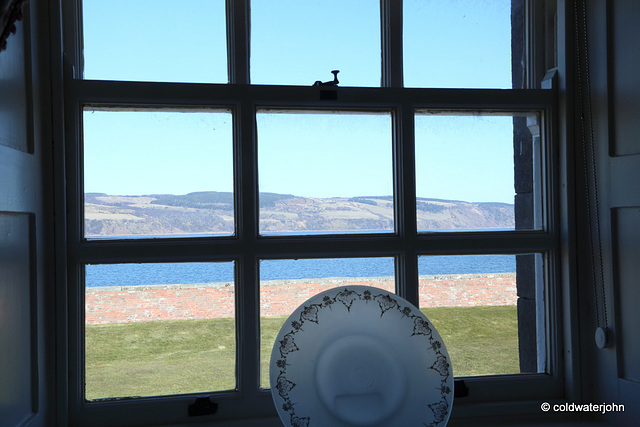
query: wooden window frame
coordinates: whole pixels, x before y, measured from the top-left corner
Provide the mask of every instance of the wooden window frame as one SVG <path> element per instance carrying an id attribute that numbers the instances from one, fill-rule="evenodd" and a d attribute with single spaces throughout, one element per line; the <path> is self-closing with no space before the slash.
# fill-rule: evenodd
<path id="1" fill-rule="evenodd" d="M 62 167 L 56 187 L 59 191 L 58 206 L 64 206 L 65 214 L 57 220 L 59 237 L 66 243 L 58 265 L 65 273 L 67 288 L 59 294 L 68 321 L 59 329 L 67 344 L 58 349 L 69 380 L 62 388 L 68 410 L 68 425 L 125 426 L 196 423 L 200 420 L 187 417 L 187 408 L 194 400 L 195 394 L 85 402 L 82 369 L 84 362 L 84 294 L 83 265 L 99 263 L 236 261 L 237 391 L 210 393 L 220 407 L 217 414 L 201 421 L 223 425 L 237 421 L 250 425 L 279 425 L 269 390 L 260 390 L 259 319 L 259 260 L 277 258 L 390 256 L 396 259 L 396 293 L 418 306 L 418 255 L 504 254 L 541 253 L 545 259 L 544 293 L 546 373 L 464 378 L 470 395 L 455 399 L 456 414 L 450 423 L 487 414 L 540 415 L 539 402 L 563 399 L 567 385 L 567 367 L 562 355 L 567 342 L 563 336 L 561 272 L 562 255 L 561 190 L 558 138 L 558 90 L 551 77 L 543 89 L 423 89 L 402 87 L 402 2 L 393 0 L 381 0 L 382 50 L 382 88 L 335 87 L 331 88 L 249 84 L 249 0 L 227 0 L 227 17 L 229 84 L 206 84 L 82 80 L 81 0 L 68 0 L 59 5 L 62 21 L 63 68 L 64 139 L 57 162 Z M 90 241 L 83 237 L 82 114 L 84 107 L 135 108 L 227 108 L 232 111 L 234 134 L 234 189 L 236 234 L 228 237 L 182 238 Z M 391 111 L 393 126 L 395 233 L 309 236 L 261 236 L 258 231 L 257 152 L 255 113 L 262 108 Z M 537 113 L 542 124 L 543 164 L 542 209 L 546 218 L 540 230 L 489 231 L 421 234 L 416 229 L 414 111 L 427 109 L 436 111 Z"/>

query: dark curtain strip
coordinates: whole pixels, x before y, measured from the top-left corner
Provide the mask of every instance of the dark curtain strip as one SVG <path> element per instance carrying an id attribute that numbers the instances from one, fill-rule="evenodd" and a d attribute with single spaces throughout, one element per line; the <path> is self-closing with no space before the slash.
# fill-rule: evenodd
<path id="1" fill-rule="evenodd" d="M 0 0 L 0 52 L 6 49 L 7 45 L 7 40 L 10 35 L 16 32 L 16 21 L 23 19 L 23 8 L 28 0 Z"/>

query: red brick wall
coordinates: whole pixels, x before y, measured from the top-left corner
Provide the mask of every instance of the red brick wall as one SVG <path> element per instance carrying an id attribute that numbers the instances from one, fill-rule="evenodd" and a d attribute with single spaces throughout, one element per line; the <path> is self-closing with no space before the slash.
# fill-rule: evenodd
<path id="1" fill-rule="evenodd" d="M 233 283 L 206 283 L 200 284 L 87 288 L 85 299 L 87 324 L 99 324 L 162 320 L 195 319 L 227 317 L 233 317 L 235 304 Z M 420 276 L 420 307 L 503 305 L 515 305 L 517 299 L 515 273 L 466 275 Z M 306 300 L 318 293 L 337 286 L 354 285 L 374 286 L 393 292 L 394 283 L 392 278 L 332 278 L 326 279 L 315 279 L 264 281 L 261 285 L 261 316 L 286 316 Z"/>

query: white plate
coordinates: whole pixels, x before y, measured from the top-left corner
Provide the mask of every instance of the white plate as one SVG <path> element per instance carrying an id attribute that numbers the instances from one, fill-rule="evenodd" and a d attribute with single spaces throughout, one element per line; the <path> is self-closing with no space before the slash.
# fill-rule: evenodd
<path id="1" fill-rule="evenodd" d="M 414 306 L 399 296 L 377 288 L 365 286 L 347 286 L 328 290 L 311 298 L 294 311 L 280 330 L 271 355 L 270 376 L 272 395 L 282 422 L 288 427 L 347 427 L 360 426 L 391 427 L 419 426 L 440 427 L 445 426 L 451 413 L 453 398 L 453 374 L 448 354 L 440 335 L 426 317 Z"/>

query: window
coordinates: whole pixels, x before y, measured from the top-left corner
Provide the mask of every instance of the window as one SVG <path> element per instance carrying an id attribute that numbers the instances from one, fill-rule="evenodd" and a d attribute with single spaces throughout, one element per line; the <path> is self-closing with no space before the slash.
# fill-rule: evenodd
<path id="1" fill-rule="evenodd" d="M 518 5 L 511 7 L 510 1 L 481 1 L 465 0 L 453 2 L 445 2 L 433 0 L 405 0 L 403 4 L 403 32 L 404 82 L 406 87 L 414 87 L 515 88 L 512 79 L 512 31 L 517 24 L 517 18 L 509 25 L 512 14 L 518 10 Z"/>
<path id="2" fill-rule="evenodd" d="M 85 358 L 84 371 L 86 399 L 91 400 L 132 396 L 154 396 L 181 393 L 192 393 L 207 390 L 235 390 L 235 301 L 234 270 L 232 262 L 186 262 L 182 263 L 150 263 L 90 264 L 85 266 Z"/>
<path id="3" fill-rule="evenodd" d="M 295 112 L 259 109 L 256 114 L 258 154 L 258 180 L 260 195 L 260 234 L 323 233 L 392 232 L 394 228 L 393 170 L 392 118 L 390 112 L 300 111 Z M 263 194 L 280 194 L 281 202 L 273 202 Z M 288 205 L 301 206 L 309 208 L 287 209 Z M 365 204 L 369 209 L 357 209 Z"/>
<path id="4" fill-rule="evenodd" d="M 556 93 L 524 81 L 525 71 L 541 78 L 524 55 L 541 41 L 524 35 L 533 13 L 523 1 L 492 2 L 488 10 L 472 2 L 341 2 L 191 1 L 177 8 L 142 2 L 126 5 L 127 19 L 113 23 L 125 6 L 93 0 L 78 1 L 78 8 L 63 9 L 65 34 L 82 34 L 81 40 L 65 36 L 65 50 L 74 61 L 74 74 L 65 80 L 68 275 L 69 315 L 69 415 L 74 425 L 151 425 L 183 422 L 197 395 L 206 395 L 219 404 L 219 419 L 272 418 L 277 416 L 270 397 L 267 360 L 280 324 L 303 300 L 329 287 L 359 283 L 391 290 L 423 309 L 438 328 L 454 359 L 454 374 L 468 386 L 469 394 L 456 400 L 461 417 L 474 416 L 475 403 L 517 401 L 525 411 L 539 410 L 525 401 L 558 397 L 563 387 L 557 317 L 558 220 L 553 206 L 558 194 L 554 137 Z M 463 49 L 471 39 L 486 50 L 493 38 L 512 41 L 500 44 L 501 62 L 483 63 L 489 55 Z M 470 22 L 460 41 L 444 30 Z M 167 39 L 163 30 L 178 23 L 185 26 Z M 439 22 L 439 27 L 420 26 L 423 18 Z M 353 26 L 341 21 L 356 16 Z"/>
<path id="5" fill-rule="evenodd" d="M 373 1 L 354 1 L 346 3 L 338 0 L 313 0 L 302 3 L 294 0 L 273 2 L 268 0 L 252 0 L 251 5 L 251 55 L 250 66 L 251 82 L 255 84 L 276 84 L 309 86 L 314 80 L 309 81 L 309 76 L 330 80 L 329 70 L 339 68 L 341 72 L 339 78 L 343 85 L 380 87 L 380 5 Z"/>
<path id="6" fill-rule="evenodd" d="M 133 5 L 129 2 L 122 0 L 107 3 L 93 0 L 82 2 L 83 42 L 83 71 L 86 78 L 91 79 L 129 81 L 160 81 L 214 83 L 227 83 L 225 18 L 224 1 L 210 1 L 184 0 L 178 9 L 169 1 L 153 1 L 145 0 Z M 114 28 L 118 29 L 119 37 L 103 35 L 111 33 Z M 172 30 L 179 21 L 182 31 Z"/>
<path id="7" fill-rule="evenodd" d="M 149 236 L 230 235 L 234 233 L 232 130 L 232 118 L 229 110 L 168 111 L 138 110 L 102 110 L 85 106 L 83 113 L 83 141 L 84 235 L 87 239 L 106 238 L 131 238 Z"/>

